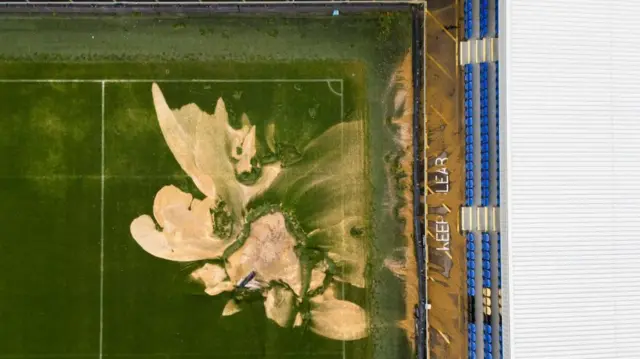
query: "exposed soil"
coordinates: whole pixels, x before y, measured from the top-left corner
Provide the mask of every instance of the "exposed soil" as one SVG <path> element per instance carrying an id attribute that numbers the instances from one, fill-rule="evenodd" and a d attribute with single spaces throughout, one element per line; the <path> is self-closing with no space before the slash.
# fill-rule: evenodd
<path id="1" fill-rule="evenodd" d="M 466 358 L 466 303 L 465 240 L 458 230 L 458 211 L 464 201 L 464 183 L 463 179 L 464 159 L 463 137 L 460 112 L 458 108 L 457 35 L 454 29 L 457 23 L 457 5 L 450 1 L 452 6 L 441 10 L 434 9 L 427 16 L 427 141 L 428 145 L 427 156 L 430 189 L 427 194 L 427 206 L 429 207 L 427 241 L 429 252 L 428 281 L 428 296 L 431 307 L 429 314 L 429 352 L 431 358 Z M 445 221 L 449 225 L 449 242 L 436 241 L 436 221 Z M 435 180 L 435 174 L 440 173 L 440 179 L 445 170 L 448 176 L 448 192 L 439 192 Z M 447 157 L 446 163 L 435 159 Z"/>
<path id="2" fill-rule="evenodd" d="M 413 309 L 419 302 L 418 283 L 418 275 L 413 236 L 413 209 L 412 178 L 410 174 L 413 172 L 413 136 L 418 134 L 412 134 L 413 103 L 412 72 L 412 60 L 411 53 L 408 53 L 396 70 L 389 87 L 394 89 L 392 99 L 394 116 L 391 120 L 394 126 L 396 144 L 400 146 L 403 155 L 399 158 L 397 171 L 406 175 L 397 179 L 399 187 L 403 189 L 398 200 L 402 202 L 398 206 L 398 215 L 405 225 L 404 231 L 406 240 L 401 259 L 388 258 L 385 262 L 386 267 L 397 276 L 404 280 L 405 288 L 404 294 L 405 306 L 405 318 L 398 323 L 399 327 L 405 330 L 407 338 L 415 350 L 415 322 Z"/>

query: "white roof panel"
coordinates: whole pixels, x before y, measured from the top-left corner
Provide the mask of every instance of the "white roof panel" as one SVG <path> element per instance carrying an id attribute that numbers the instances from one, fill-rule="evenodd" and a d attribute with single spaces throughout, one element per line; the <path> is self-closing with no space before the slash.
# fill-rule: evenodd
<path id="1" fill-rule="evenodd" d="M 501 0 L 501 108 L 503 231 L 504 341 L 506 358 L 524 359 L 529 358 L 640 358 L 640 0 L 599 1 L 587 0 Z"/>

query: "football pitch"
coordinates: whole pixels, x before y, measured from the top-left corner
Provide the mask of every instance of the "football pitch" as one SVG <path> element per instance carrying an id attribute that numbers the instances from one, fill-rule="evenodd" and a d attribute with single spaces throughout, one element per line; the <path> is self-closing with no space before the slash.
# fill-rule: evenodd
<path id="1" fill-rule="evenodd" d="M 372 34 L 333 46 L 343 32 L 325 26 L 329 19 L 306 19 L 306 23 L 265 19 L 246 21 L 232 32 L 233 22 L 204 26 L 201 19 L 129 19 L 123 23 L 108 19 L 91 28 L 87 19 L 33 18 L 6 21 L 2 26 L 15 32 L 14 40 L 0 51 L 0 216 L 0 321 L 0 358 L 397 358 L 411 356 L 411 338 L 400 323 L 413 313 L 406 303 L 406 279 L 383 265 L 390 254 L 410 247 L 411 237 L 398 213 L 403 206 L 399 170 L 402 148 L 394 139 L 393 108 L 389 82 L 409 50 L 409 40 L 380 56 L 379 17 L 367 16 L 333 25 Z M 136 231 L 133 223 L 144 214 L 155 221 L 150 231 L 174 244 L 168 218 L 180 205 L 158 212 L 163 191 L 169 187 L 190 199 L 175 223 L 191 223 L 196 206 L 211 198 L 213 205 L 207 209 L 208 236 L 225 241 L 224 251 L 206 256 L 173 258 L 186 248 L 171 247 L 169 253 L 157 254 Z M 277 259 L 260 254 L 271 242 L 259 242 L 254 268 L 244 281 L 233 280 L 234 251 L 241 253 L 256 235 L 257 223 L 274 214 L 284 216 L 286 237 L 296 244 L 290 248 L 276 242 Z M 167 48 L 177 51 L 195 36 L 239 45 L 235 53 L 200 52 L 201 57 L 162 56 Z M 228 122 L 227 153 L 209 154 L 214 137 L 200 139 L 201 127 L 222 117 Z M 282 52 L 285 42 L 322 28 L 323 34 L 308 35 L 333 52 L 306 58 L 293 48 Z M 206 277 L 196 278 L 199 269 L 221 266 L 232 288 L 217 293 Z M 273 270 L 289 250 L 303 273 L 301 284 Z M 285 292 L 274 301 L 292 300 L 293 310 L 284 321 L 268 304 L 273 290 Z M 230 187 L 250 191 L 276 167 L 272 181 L 236 206 Z M 222 162 L 237 170 L 233 185 L 220 185 Z M 148 52 L 128 56 L 148 40 L 144 33 L 164 35 L 163 44 L 147 43 Z M 63 46 L 77 37 L 83 37 L 89 49 L 69 53 Z M 332 292 L 329 303 L 341 303 L 339 312 L 315 299 Z M 410 21 L 400 16 L 392 21 L 402 34 Z M 187 240 L 191 228 L 176 226 L 181 240 Z M 23 42 L 31 42 L 33 57 L 21 52 Z M 359 321 L 357 314 L 363 313 L 362 329 L 349 320 Z M 248 27 L 261 28 L 247 40 Z M 215 183 L 212 195 L 202 183 Z M 208 159 L 216 171 L 203 169 Z M 30 33 L 30 27 L 53 31 Z M 245 174 L 257 175 L 257 181 L 246 180 Z M 314 289 L 314 274 L 322 278 Z M 246 157 L 248 173 L 241 169 Z M 165 115 L 176 123 L 162 122 Z M 194 151 L 185 155 L 184 145 Z M 105 40 L 95 46 L 95 37 Z"/>

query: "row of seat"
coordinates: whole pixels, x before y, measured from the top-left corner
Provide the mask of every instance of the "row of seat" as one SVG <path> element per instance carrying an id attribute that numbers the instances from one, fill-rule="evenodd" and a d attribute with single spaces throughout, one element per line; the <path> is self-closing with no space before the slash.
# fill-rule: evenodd
<path id="1" fill-rule="evenodd" d="M 484 359 L 492 359 L 492 350 L 491 307 L 491 242 L 489 233 L 482 233 L 481 237 L 482 249 L 482 276 L 484 321 L 483 326 L 483 340 L 484 344 L 483 349 Z"/>
<path id="2" fill-rule="evenodd" d="M 475 237 L 473 233 L 469 232 L 466 236 L 466 265 L 467 283 L 468 331 L 467 340 L 468 338 L 468 358 L 476 358 L 476 353 L 477 334 L 475 322 Z"/>
<path id="3" fill-rule="evenodd" d="M 499 342 L 499 346 L 500 358 L 503 358 L 503 350 L 502 327 L 502 323 L 501 292 L 501 286 L 502 282 L 501 277 L 501 236 L 499 232 L 497 235 L 497 249 L 498 253 L 497 260 L 497 285 L 499 289 L 498 292 L 498 299 L 499 297 L 498 303 L 499 309 L 498 313 L 499 317 L 499 324 L 498 328 L 499 332 L 498 334 Z"/>
<path id="4" fill-rule="evenodd" d="M 464 108 L 465 130 L 465 206 L 472 206 L 474 203 L 474 197 L 475 193 L 474 188 L 474 165 L 473 156 L 474 150 L 473 121 L 473 64 L 468 64 L 464 66 Z"/>
<path id="5" fill-rule="evenodd" d="M 501 278 L 501 236 L 499 232 L 497 235 L 497 250 L 498 254 L 497 259 L 497 285 L 500 290 L 501 288 L 502 281 Z"/>
<path id="6" fill-rule="evenodd" d="M 490 148 L 489 141 L 489 84 L 488 79 L 489 75 L 487 63 L 482 63 L 479 65 L 480 73 L 480 128 L 481 164 L 481 196 L 480 205 L 484 207 L 489 206 L 490 200 L 490 155 L 489 150 Z"/>
<path id="7" fill-rule="evenodd" d="M 482 233 L 482 288 L 484 312 L 484 320 L 482 336 L 484 344 L 483 349 L 484 359 L 493 359 L 493 340 L 491 326 L 491 279 L 491 236 L 487 233 Z"/>
<path id="8" fill-rule="evenodd" d="M 491 289 L 491 248 L 490 237 L 489 233 L 482 233 L 481 241 L 482 245 L 482 280 L 483 280 L 482 284 L 483 288 Z"/>
<path id="9" fill-rule="evenodd" d="M 477 343 L 475 339 L 477 334 L 476 331 L 476 326 L 473 320 L 469 319 L 468 330 L 468 358 L 471 359 L 475 359 L 476 357 L 476 347 Z"/>
<path id="10" fill-rule="evenodd" d="M 496 132 L 495 136 L 496 140 L 496 185 L 496 206 L 500 207 L 500 119 L 499 112 L 500 114 L 499 99 L 500 99 L 499 92 L 500 87 L 499 84 L 499 61 L 496 61 L 495 66 L 495 90 L 496 112 Z M 501 237 L 499 232 L 497 235 L 497 248 L 498 252 L 497 261 L 497 285 L 499 289 L 498 293 L 499 299 L 499 304 L 501 301 L 502 268 L 501 261 Z M 500 306 L 498 316 L 499 314 L 499 323 L 498 330 L 500 358 L 503 358 L 502 320 L 502 309 L 500 304 Z M 496 33 L 498 33 L 498 16 L 497 3 L 496 6 Z"/>
<path id="11" fill-rule="evenodd" d="M 479 22 L 480 38 L 486 38 L 488 33 L 489 13 L 489 5 L 488 0 L 479 0 L 479 17 L 480 15 Z"/>
<path id="12" fill-rule="evenodd" d="M 499 31 L 499 0 L 496 0 L 495 3 L 494 13 L 495 19 L 494 24 L 495 22 L 495 31 L 496 37 L 498 37 Z"/>
<path id="13" fill-rule="evenodd" d="M 489 32 L 489 0 L 479 0 L 479 38 L 486 38 Z M 464 0 L 464 36 L 466 40 L 473 38 L 473 0 Z M 495 33 L 498 34 L 498 0 L 495 0 Z"/>
<path id="14" fill-rule="evenodd" d="M 499 126 L 500 122 L 499 111 L 499 63 L 500 62 L 496 61 L 495 66 L 495 89 L 496 111 L 496 132 L 495 136 L 496 140 L 496 185 L 497 183 L 496 192 L 496 206 L 500 207 L 500 152 L 499 148 L 500 138 L 500 133 Z"/>
<path id="15" fill-rule="evenodd" d="M 470 296 L 475 296 L 475 241 L 475 237 L 473 233 L 469 232 L 466 237 L 466 248 L 467 252 L 466 256 L 467 282 L 467 294 Z"/>
<path id="16" fill-rule="evenodd" d="M 464 16 L 464 36 L 466 40 L 470 39 L 473 35 L 473 0 L 464 0 L 463 8 Z"/>
<path id="17" fill-rule="evenodd" d="M 499 107 L 499 62 L 496 62 L 496 138 L 496 206 L 499 207 L 500 205 L 500 146 Z M 501 260 L 501 237 L 499 232 L 497 235 L 497 248 L 498 252 L 497 261 L 497 285 L 499 289 L 498 293 L 499 299 L 499 309 L 498 313 L 499 317 L 499 324 L 498 328 L 499 332 L 498 336 L 499 340 L 499 347 L 500 359 L 503 358 L 502 315 L 501 300 L 502 269 Z M 497 31 L 497 20 L 496 22 L 496 33 Z"/>
<path id="18" fill-rule="evenodd" d="M 484 359 L 492 359 L 493 357 L 492 334 L 491 323 L 489 319 L 488 323 L 485 319 L 485 323 L 483 325 L 483 334 L 484 348 L 483 346 Z"/>

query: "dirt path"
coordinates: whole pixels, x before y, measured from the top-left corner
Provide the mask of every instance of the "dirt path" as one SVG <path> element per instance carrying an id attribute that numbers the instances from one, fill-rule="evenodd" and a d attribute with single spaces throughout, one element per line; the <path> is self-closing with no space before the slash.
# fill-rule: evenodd
<path id="1" fill-rule="evenodd" d="M 427 194 L 428 220 L 427 242 L 429 253 L 428 280 L 428 299 L 431 306 L 429 313 L 429 352 L 431 358 L 466 358 L 466 283 L 465 260 L 465 240 L 458 230 L 458 212 L 464 200 L 464 183 L 463 178 L 464 160 L 463 137 L 460 112 L 458 106 L 457 40 L 456 36 L 457 12 L 455 4 L 451 0 L 452 6 L 439 11 L 434 10 L 427 14 L 427 141 L 428 190 Z"/>

